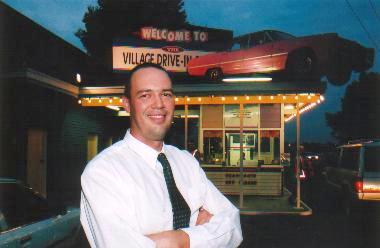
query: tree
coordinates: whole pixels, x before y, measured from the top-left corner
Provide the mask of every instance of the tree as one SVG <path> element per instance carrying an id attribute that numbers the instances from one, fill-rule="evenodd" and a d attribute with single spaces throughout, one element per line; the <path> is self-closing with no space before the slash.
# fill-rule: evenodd
<path id="1" fill-rule="evenodd" d="M 109 65 L 112 64 L 112 43 L 114 38 L 126 37 L 131 36 L 134 32 L 138 31 L 140 27 L 151 26 L 159 28 L 164 27 L 170 29 L 175 29 L 180 28 L 187 24 L 186 19 L 186 14 L 183 8 L 183 0 L 98 0 L 98 6 L 89 6 L 86 13 L 84 14 L 83 21 L 85 25 L 85 29 L 80 29 L 74 34 L 79 38 L 89 54 L 90 55 Z"/>
<path id="2" fill-rule="evenodd" d="M 359 78 L 359 80 L 354 82 L 346 88 L 345 94 L 341 102 L 341 111 L 334 113 L 326 113 L 326 119 L 327 123 L 332 129 L 332 135 L 343 143 L 347 142 L 348 140 L 380 138 L 380 73 L 362 73 Z"/>

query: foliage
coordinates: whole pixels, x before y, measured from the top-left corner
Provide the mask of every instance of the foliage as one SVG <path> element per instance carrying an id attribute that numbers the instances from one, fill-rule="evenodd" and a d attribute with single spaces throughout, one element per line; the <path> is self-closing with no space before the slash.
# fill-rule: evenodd
<path id="1" fill-rule="evenodd" d="M 362 73 L 357 81 L 352 82 L 346 89 L 345 95 L 341 101 L 341 111 L 334 113 L 326 113 L 326 118 L 327 124 L 333 129 L 332 134 L 336 139 L 342 143 L 345 143 L 350 140 L 380 138 L 380 73 Z"/>
<path id="2" fill-rule="evenodd" d="M 131 36 L 134 32 L 138 31 L 140 27 L 151 26 L 159 28 L 164 27 L 170 29 L 175 29 L 183 27 L 186 23 L 186 14 L 183 8 L 183 0 L 98 0 L 98 6 L 89 6 L 86 13 L 84 14 L 83 21 L 85 25 L 85 29 L 80 29 L 74 34 L 79 38 L 86 49 L 88 54 L 99 59 L 107 64 L 112 64 L 112 43 L 114 38 Z"/>

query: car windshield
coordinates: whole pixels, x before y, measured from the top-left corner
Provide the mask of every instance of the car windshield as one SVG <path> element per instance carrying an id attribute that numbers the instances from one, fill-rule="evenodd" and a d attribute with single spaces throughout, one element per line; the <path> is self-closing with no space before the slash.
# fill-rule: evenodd
<path id="1" fill-rule="evenodd" d="M 273 40 L 285 40 L 292 39 L 296 38 L 296 37 L 287 33 L 278 31 L 268 31 L 268 33 L 272 39 Z"/>
<path id="2" fill-rule="evenodd" d="M 380 147 L 367 147 L 365 150 L 364 159 L 365 167 L 365 171 L 368 172 L 380 172 Z"/>

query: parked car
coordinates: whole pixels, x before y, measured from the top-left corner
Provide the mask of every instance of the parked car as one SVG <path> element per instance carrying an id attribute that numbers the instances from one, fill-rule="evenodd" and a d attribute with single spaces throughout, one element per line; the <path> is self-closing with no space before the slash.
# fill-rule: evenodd
<path id="1" fill-rule="evenodd" d="M 336 198 L 341 200 L 344 212 L 349 215 L 355 210 L 363 206 L 360 205 L 375 205 L 376 207 L 380 207 L 380 140 L 376 141 L 363 141 L 351 142 L 338 148 L 339 152 L 339 157 L 337 163 L 328 165 L 325 168 L 323 174 L 329 187 L 330 192 L 337 194 Z"/>
<path id="2" fill-rule="evenodd" d="M 51 208 L 43 197 L 29 188 L 25 186 L 19 181 L 11 179 L 0 178 L 0 247 L 49 247 L 54 245 L 58 245 L 66 239 L 73 239 L 76 234 L 80 232 L 79 208 L 69 208 L 63 211 Z"/>
<path id="3" fill-rule="evenodd" d="M 368 69 L 373 65 L 374 57 L 374 49 L 370 48 L 366 48 L 355 42 L 340 37 L 335 33 L 330 33 L 301 37 L 296 37 L 281 31 L 269 30 L 266 30 L 244 35 L 234 38 L 234 42 L 230 51 L 212 53 L 195 58 L 189 61 L 187 68 L 188 74 L 192 76 L 205 76 L 211 80 L 219 80 L 225 75 L 280 72 L 285 72 L 287 79 L 320 79 L 320 77 L 326 75 L 329 81 L 334 84 L 341 85 L 348 81 L 352 71 L 358 72 L 362 72 Z"/>

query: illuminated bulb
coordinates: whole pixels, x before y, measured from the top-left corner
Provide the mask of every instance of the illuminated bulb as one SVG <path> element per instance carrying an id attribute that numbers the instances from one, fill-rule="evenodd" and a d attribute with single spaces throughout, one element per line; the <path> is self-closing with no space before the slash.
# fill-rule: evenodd
<path id="1" fill-rule="evenodd" d="M 246 96 L 246 100 L 249 100 L 251 98 L 248 96 Z"/>
<path id="2" fill-rule="evenodd" d="M 198 99 L 199 103 L 201 100 L 200 96 Z"/>
<path id="3" fill-rule="evenodd" d="M 123 99 L 121 97 L 119 101 L 121 104 L 123 101 Z"/>
<path id="4" fill-rule="evenodd" d="M 78 100 L 78 104 L 81 104 L 83 102 L 80 100 Z"/>
<path id="5" fill-rule="evenodd" d="M 270 99 L 273 100 L 275 98 L 272 96 L 270 96 Z"/>
<path id="6" fill-rule="evenodd" d="M 175 98 L 175 101 L 178 102 L 180 100 L 177 98 Z"/>
<path id="7" fill-rule="evenodd" d="M 321 95 L 320 98 L 321 101 L 324 101 L 325 99 L 323 95 Z"/>
<path id="8" fill-rule="evenodd" d="M 286 98 L 286 96 L 283 96 L 282 99 L 285 100 Z"/>
<path id="9" fill-rule="evenodd" d="M 309 94 L 307 98 L 310 99 L 311 99 L 311 96 Z"/>
<path id="10" fill-rule="evenodd" d="M 235 102 L 237 99 L 236 95 L 234 98 Z"/>
<path id="11" fill-rule="evenodd" d="M 318 99 L 317 102 L 319 104 L 322 102 Z"/>
<path id="12" fill-rule="evenodd" d="M 222 97 L 221 100 L 224 101 L 225 101 L 225 97 Z"/>
<path id="13" fill-rule="evenodd" d="M 296 94 L 295 99 L 296 100 L 298 100 L 298 96 Z"/>
<path id="14" fill-rule="evenodd" d="M 109 99 L 109 103 L 112 103 L 114 101 L 111 99 Z"/>
<path id="15" fill-rule="evenodd" d="M 103 101 L 100 99 L 97 101 L 100 103 Z"/>
<path id="16" fill-rule="evenodd" d="M 190 100 L 190 98 L 187 98 L 188 103 Z"/>
<path id="17" fill-rule="evenodd" d="M 258 98 L 261 102 L 262 97 L 260 96 Z"/>
<path id="18" fill-rule="evenodd" d="M 81 83 L 81 76 L 78 72 L 76 75 L 76 81 L 79 83 Z"/>
<path id="19" fill-rule="evenodd" d="M 91 103 L 91 99 L 88 99 L 88 103 Z"/>

